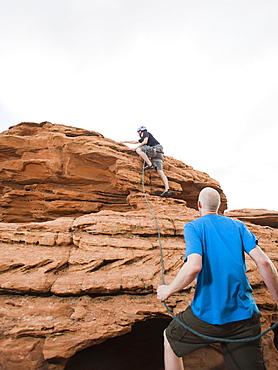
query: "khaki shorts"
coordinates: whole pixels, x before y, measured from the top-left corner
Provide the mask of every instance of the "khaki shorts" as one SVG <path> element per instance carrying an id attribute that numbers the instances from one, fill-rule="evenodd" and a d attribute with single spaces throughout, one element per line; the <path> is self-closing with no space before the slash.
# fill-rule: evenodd
<path id="1" fill-rule="evenodd" d="M 190 306 L 185 311 L 178 314 L 177 317 L 189 327 L 202 334 L 213 337 L 231 339 L 238 339 L 255 337 L 261 333 L 260 313 L 256 313 L 249 319 L 229 323 L 222 325 L 215 325 L 209 324 L 197 318 L 193 313 Z M 255 341 L 234 343 L 230 342 L 220 342 L 223 352 L 225 364 L 227 370 L 265 370 L 261 346 L 261 339 Z M 172 320 L 166 330 L 166 335 L 173 351 L 179 357 L 184 356 L 200 348 L 216 342 L 218 341 L 213 341 L 202 338 L 192 333 L 179 324 L 176 320 Z"/>
<path id="2" fill-rule="evenodd" d="M 159 170 L 163 170 L 163 163 L 164 157 L 163 152 L 163 148 L 160 144 L 153 147 L 147 145 L 143 145 L 145 146 L 141 147 L 141 150 L 145 152 L 148 157 L 152 159 L 152 164 Z"/>

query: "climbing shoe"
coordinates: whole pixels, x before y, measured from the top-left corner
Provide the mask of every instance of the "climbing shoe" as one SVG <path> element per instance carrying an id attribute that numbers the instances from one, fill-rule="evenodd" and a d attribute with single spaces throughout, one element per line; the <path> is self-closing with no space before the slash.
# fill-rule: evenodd
<path id="1" fill-rule="evenodd" d="M 150 170 L 155 169 L 155 166 L 152 165 L 144 167 L 144 170 Z"/>
<path id="2" fill-rule="evenodd" d="M 169 189 L 158 196 L 163 197 L 169 197 L 173 194 L 171 190 Z"/>

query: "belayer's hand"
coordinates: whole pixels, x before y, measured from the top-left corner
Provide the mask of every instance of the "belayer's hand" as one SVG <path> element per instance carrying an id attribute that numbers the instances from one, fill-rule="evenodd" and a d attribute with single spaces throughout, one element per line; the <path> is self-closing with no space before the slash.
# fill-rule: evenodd
<path id="1" fill-rule="evenodd" d="M 169 286 L 167 285 L 160 285 L 159 287 L 158 285 L 157 292 L 157 298 L 163 302 L 164 301 L 171 295 L 170 292 Z"/>

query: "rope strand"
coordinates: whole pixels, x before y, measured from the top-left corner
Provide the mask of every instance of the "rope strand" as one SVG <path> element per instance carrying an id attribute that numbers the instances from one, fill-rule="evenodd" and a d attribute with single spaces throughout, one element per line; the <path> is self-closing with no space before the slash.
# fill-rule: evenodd
<path id="1" fill-rule="evenodd" d="M 142 192 L 143 192 L 146 203 L 153 218 L 154 219 L 157 230 L 157 235 L 159 244 L 160 256 L 161 272 L 161 276 L 162 284 L 165 284 L 165 277 L 164 279 L 165 271 L 163 255 L 163 251 L 161 239 L 161 235 L 159 225 L 156 217 L 147 198 L 147 195 L 146 195 L 144 183 L 145 183 L 144 178 L 144 173 L 145 161 L 144 161 L 142 169 Z"/>

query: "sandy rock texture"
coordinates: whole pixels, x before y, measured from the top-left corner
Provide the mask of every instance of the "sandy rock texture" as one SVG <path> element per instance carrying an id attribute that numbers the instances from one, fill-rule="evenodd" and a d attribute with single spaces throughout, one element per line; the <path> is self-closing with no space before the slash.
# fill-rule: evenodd
<path id="1" fill-rule="evenodd" d="M 127 202 L 128 195 L 134 191 L 142 191 L 142 163 L 135 151 L 126 146 L 105 138 L 99 133 L 76 128 L 43 122 L 39 124 L 31 123 L 22 123 L 0 134 L 0 204 L 1 208 L 0 219 L 4 222 L 20 222 L 53 220 L 62 216 L 78 216 L 103 210 L 128 211 L 133 209 L 132 205 Z M 207 174 L 197 171 L 181 162 L 166 156 L 165 169 L 175 198 L 185 200 L 188 206 L 196 209 L 196 200 L 200 189 L 209 184 L 220 190 L 223 201 L 222 211 L 226 209 L 226 199 L 218 182 L 210 178 Z M 145 191 L 151 194 L 160 194 L 163 190 L 161 181 L 153 170 L 145 173 Z"/>
<path id="2" fill-rule="evenodd" d="M 0 257 L 0 369 L 16 370 L 21 369 L 65 369 L 70 359 L 82 350 L 131 332 L 136 323 L 168 317 L 165 307 L 156 299 L 156 287 L 162 282 L 162 269 L 166 282 L 171 280 L 182 265 L 185 248 L 183 237 L 183 225 L 199 216 L 196 206 L 199 191 L 205 186 L 212 186 L 220 192 L 222 202 L 221 213 L 227 208 L 227 200 L 218 182 L 207 175 L 170 157 L 165 156 L 164 169 L 174 193 L 173 197 L 165 199 L 156 196 L 163 191 L 160 180 L 154 171 L 144 174 L 144 189 L 142 189 L 142 163 L 134 151 L 95 132 L 44 122 L 39 124 L 33 123 L 22 123 L 0 134 Z M 277 267 L 278 212 L 262 210 L 237 210 L 226 214 L 231 217 L 241 219 L 259 239 L 261 247 L 266 251 Z M 263 315 L 262 321 L 264 330 L 278 320 L 277 309 L 263 283 L 254 263 L 247 258 L 248 275 L 258 304 Z M 216 346 L 198 351 L 187 357 L 187 366 L 196 369 L 224 369 L 220 348 Z M 277 346 L 278 333 L 270 332 L 263 339 L 264 356 L 269 370 L 276 370 L 278 361 Z M 175 313 L 185 308 L 193 297 L 194 284 L 170 299 L 168 303 Z"/>

